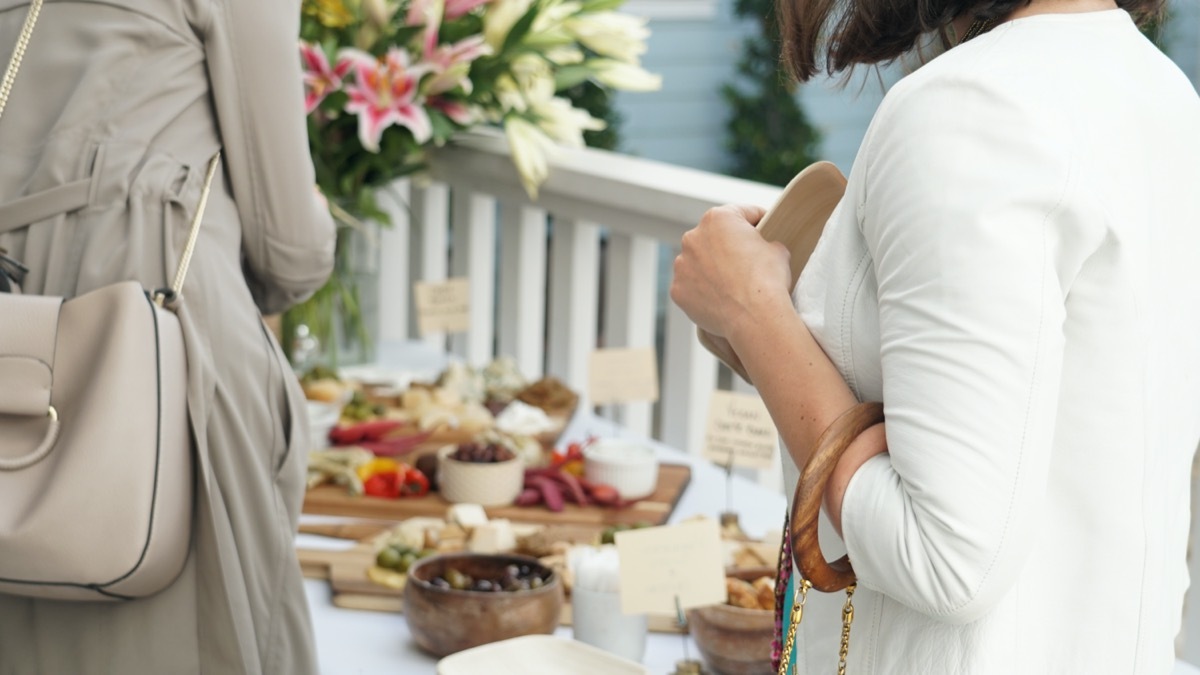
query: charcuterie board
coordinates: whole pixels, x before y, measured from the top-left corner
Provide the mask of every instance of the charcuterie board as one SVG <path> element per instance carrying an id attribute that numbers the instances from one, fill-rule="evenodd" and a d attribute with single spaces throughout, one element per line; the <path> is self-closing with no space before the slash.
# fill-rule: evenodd
<path id="1" fill-rule="evenodd" d="M 601 528 L 608 525 L 646 523 L 652 525 L 665 524 L 692 478 L 690 466 L 664 463 L 659 468 L 658 483 L 655 491 L 648 497 L 623 508 L 612 508 L 566 504 L 562 512 L 553 512 L 542 506 L 521 507 L 516 506 L 486 507 L 488 518 L 506 518 L 516 522 L 547 524 L 570 524 L 593 525 Z M 322 485 L 307 491 L 302 511 L 312 514 L 391 520 L 399 520 L 420 516 L 443 517 L 451 504 L 434 492 L 419 498 L 385 499 L 367 496 L 357 497 L 348 494 L 344 488 L 334 485 Z"/>
<path id="2" fill-rule="evenodd" d="M 374 583 L 367 576 L 367 571 L 373 563 L 375 556 L 375 546 L 369 542 L 361 542 L 350 549 L 341 551 L 298 549 L 297 553 L 304 576 L 311 579 L 328 580 L 332 591 L 332 602 L 335 606 L 346 609 L 387 612 L 403 612 L 403 591 Z M 681 631 L 672 616 L 648 616 L 648 630 L 655 632 L 677 633 Z M 563 607 L 560 625 L 571 626 L 571 605 L 568 598 Z"/>

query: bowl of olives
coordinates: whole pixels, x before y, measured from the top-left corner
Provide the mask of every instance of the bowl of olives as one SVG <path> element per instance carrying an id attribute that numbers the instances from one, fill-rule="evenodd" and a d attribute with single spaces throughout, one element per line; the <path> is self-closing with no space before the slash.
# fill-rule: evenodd
<path id="1" fill-rule="evenodd" d="M 414 639 L 423 650 L 440 657 L 477 646 L 524 635 L 553 633 L 559 623 L 563 602 L 562 582 L 553 570 L 530 557 L 501 554 L 492 555 L 464 553 L 439 555 L 416 560 L 409 568 L 409 577 L 403 593 L 403 611 Z"/>
<path id="2" fill-rule="evenodd" d="M 459 445 L 448 446 L 439 451 L 438 474 L 437 481 L 442 497 L 453 503 L 474 503 L 484 506 L 503 506 L 512 504 L 523 488 L 525 464 L 510 449 L 501 444 L 493 442 L 470 442 Z"/>

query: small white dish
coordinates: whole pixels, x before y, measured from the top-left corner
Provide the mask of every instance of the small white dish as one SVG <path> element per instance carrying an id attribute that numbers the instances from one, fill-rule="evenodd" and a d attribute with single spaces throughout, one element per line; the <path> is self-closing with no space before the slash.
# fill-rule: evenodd
<path id="1" fill-rule="evenodd" d="M 578 641 L 560 638 L 550 635 L 528 635 L 472 648 L 444 658 L 437 665 L 437 675 L 527 675 L 646 675 L 650 672 L 642 665 L 614 655 Z"/>
<path id="2" fill-rule="evenodd" d="M 310 450 L 321 450 L 330 446 L 329 433 L 338 424 L 343 406 L 343 402 L 336 402 L 330 403 L 308 400 L 307 405 L 307 415 L 309 424 L 310 444 Z"/>
<path id="3" fill-rule="evenodd" d="M 615 488 L 622 500 L 639 499 L 651 495 L 657 487 L 658 471 L 658 461 L 654 450 L 647 446 L 620 439 L 602 439 L 584 449 L 584 474 L 587 481 L 606 484 Z"/>

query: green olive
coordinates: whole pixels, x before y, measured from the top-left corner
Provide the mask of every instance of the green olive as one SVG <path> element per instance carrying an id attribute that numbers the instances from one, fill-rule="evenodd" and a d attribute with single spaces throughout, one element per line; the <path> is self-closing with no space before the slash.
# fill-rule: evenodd
<path id="1" fill-rule="evenodd" d="M 465 590 L 469 588 L 473 585 L 473 580 L 468 576 L 456 569 L 452 568 L 447 570 L 443 576 L 452 588 L 459 590 Z"/>
<path id="2" fill-rule="evenodd" d="M 392 547 L 386 547 L 378 553 L 376 560 L 376 564 L 380 567 L 388 569 L 395 569 L 401 560 L 402 556 L 396 548 Z"/>
<path id="3" fill-rule="evenodd" d="M 417 561 L 417 555 L 411 552 L 405 554 L 400 557 L 398 571 L 403 572 L 407 572 L 412 565 Z"/>

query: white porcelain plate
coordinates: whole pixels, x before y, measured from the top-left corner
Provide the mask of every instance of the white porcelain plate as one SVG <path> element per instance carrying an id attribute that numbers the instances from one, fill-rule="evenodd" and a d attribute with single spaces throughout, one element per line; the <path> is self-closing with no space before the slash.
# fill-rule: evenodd
<path id="1" fill-rule="evenodd" d="M 564 675 L 647 675 L 649 671 L 643 666 L 578 641 L 547 635 L 529 635 L 489 644 L 463 651 L 444 658 L 437 664 L 437 675 Z"/>

